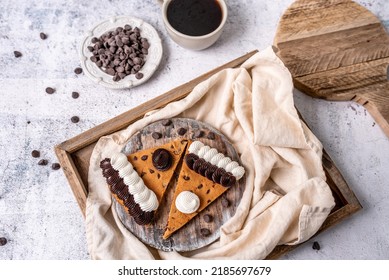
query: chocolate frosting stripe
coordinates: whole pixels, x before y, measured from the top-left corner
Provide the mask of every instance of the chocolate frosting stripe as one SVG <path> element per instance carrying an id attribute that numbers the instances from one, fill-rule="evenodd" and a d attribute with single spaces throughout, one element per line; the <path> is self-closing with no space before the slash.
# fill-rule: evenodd
<path id="1" fill-rule="evenodd" d="M 189 168 L 198 174 L 214 182 L 222 185 L 222 186 L 227 188 L 233 186 L 237 181 L 235 176 L 230 172 L 228 172 L 223 168 L 218 167 L 206 161 L 202 158 L 200 158 L 194 154 L 190 153 L 185 156 L 185 162 Z"/>
<path id="2" fill-rule="evenodd" d="M 106 181 L 110 188 L 111 193 L 115 195 L 117 199 L 122 201 L 123 206 L 130 215 L 133 216 L 135 222 L 140 225 L 144 225 L 148 224 L 153 221 L 154 215 L 154 211 L 147 212 L 142 210 L 139 204 L 135 202 L 133 195 L 129 193 L 128 186 L 124 182 L 118 171 L 114 169 L 110 162 L 110 158 L 106 158 L 100 162 L 100 166 L 102 170 L 103 177 L 105 177 Z"/>

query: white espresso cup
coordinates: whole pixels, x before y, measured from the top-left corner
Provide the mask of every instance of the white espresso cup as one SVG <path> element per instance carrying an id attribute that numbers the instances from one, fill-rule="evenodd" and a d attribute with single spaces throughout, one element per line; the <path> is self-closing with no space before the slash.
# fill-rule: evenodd
<path id="1" fill-rule="evenodd" d="M 167 12 L 169 5 L 172 0 L 163 0 L 162 6 L 162 18 L 166 29 L 169 35 L 172 39 L 176 43 L 184 48 L 192 50 L 201 50 L 209 47 L 215 43 L 221 35 L 225 25 L 227 18 L 228 12 L 226 4 L 224 0 L 216 0 L 220 6 L 222 15 L 221 21 L 218 27 L 213 31 L 207 34 L 199 36 L 193 36 L 184 34 L 180 32 L 173 28 L 168 19 Z"/>

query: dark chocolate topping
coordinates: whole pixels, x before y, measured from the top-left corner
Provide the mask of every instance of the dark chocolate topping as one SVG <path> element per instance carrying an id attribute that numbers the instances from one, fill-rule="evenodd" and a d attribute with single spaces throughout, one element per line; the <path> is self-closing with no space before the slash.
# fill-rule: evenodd
<path id="1" fill-rule="evenodd" d="M 236 182 L 236 179 L 234 175 L 233 177 L 233 174 L 229 172 L 227 172 L 221 177 L 220 182 L 220 184 L 224 187 L 229 187 L 233 186 Z"/>
<path id="2" fill-rule="evenodd" d="M 117 172 L 118 171 L 116 171 L 112 168 L 108 168 L 106 169 L 102 169 L 102 173 L 105 178 L 107 178 L 111 176 Z"/>
<path id="3" fill-rule="evenodd" d="M 107 183 L 112 186 L 113 185 L 120 181 L 121 180 L 122 180 L 116 171 L 115 173 L 110 176 L 106 179 Z"/>
<path id="4" fill-rule="evenodd" d="M 154 216 L 154 212 L 144 212 L 138 216 L 134 216 L 134 219 L 136 223 L 140 225 L 144 225 L 148 224 L 153 220 Z"/>
<path id="5" fill-rule="evenodd" d="M 106 158 L 100 162 L 100 167 L 103 169 L 107 169 L 112 167 L 110 161 L 110 159 L 108 158 Z"/>
<path id="6" fill-rule="evenodd" d="M 200 175 L 205 176 L 205 174 L 208 168 L 209 168 L 213 165 L 210 163 L 205 161 L 200 167 L 199 166 L 198 172 Z"/>
<path id="7" fill-rule="evenodd" d="M 194 162 L 193 166 L 193 170 L 197 173 L 200 173 L 198 172 L 200 167 L 205 163 L 205 160 L 201 158 L 200 158 Z"/>
<path id="8" fill-rule="evenodd" d="M 153 164 L 156 169 L 162 171 L 168 170 L 171 167 L 172 163 L 172 157 L 170 153 L 165 149 L 158 149 L 153 153 L 152 160 Z"/>
<path id="9" fill-rule="evenodd" d="M 140 208 L 139 204 L 137 204 L 134 200 L 134 203 L 129 206 L 131 207 L 128 207 L 129 212 L 133 217 L 141 215 L 144 211 Z"/>
<path id="10" fill-rule="evenodd" d="M 111 190 L 114 194 L 119 195 L 119 194 L 126 186 L 127 185 L 123 184 L 122 180 L 119 180 L 118 182 L 114 184 L 110 184 L 111 186 Z"/>
<path id="11" fill-rule="evenodd" d="M 221 177 L 227 172 L 225 170 L 221 168 L 217 168 L 217 169 L 214 173 L 213 172 L 212 179 L 215 183 L 219 183 L 220 184 Z"/>
<path id="12" fill-rule="evenodd" d="M 195 161 L 199 159 L 199 158 L 196 154 L 190 153 L 185 156 L 185 161 L 188 167 L 193 170 L 193 166 Z"/>
<path id="13" fill-rule="evenodd" d="M 212 181 L 213 180 L 212 177 L 213 173 L 218 169 L 218 167 L 214 165 L 211 165 L 205 172 L 205 177 L 206 177 L 210 180 Z"/>
<path id="14" fill-rule="evenodd" d="M 124 187 L 118 194 L 119 199 L 120 199 L 124 201 L 126 201 L 129 197 L 128 187 Z"/>

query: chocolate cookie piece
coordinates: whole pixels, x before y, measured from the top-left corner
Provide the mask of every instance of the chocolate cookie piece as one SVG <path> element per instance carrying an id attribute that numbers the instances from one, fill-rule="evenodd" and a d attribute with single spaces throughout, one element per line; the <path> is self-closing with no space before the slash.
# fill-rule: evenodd
<path id="1" fill-rule="evenodd" d="M 218 169 L 218 167 L 214 165 L 211 165 L 205 172 L 205 178 L 206 176 L 209 180 L 213 181 L 212 177 L 214 172 Z"/>
<path id="2" fill-rule="evenodd" d="M 212 165 L 210 163 L 205 161 L 200 167 L 199 166 L 198 172 L 200 175 L 205 176 L 205 174 L 208 168 L 210 168 Z"/>
<path id="3" fill-rule="evenodd" d="M 202 165 L 206 162 L 204 159 L 200 158 L 194 162 L 193 166 L 193 170 L 197 173 L 199 173 L 199 170 Z"/>
<path id="4" fill-rule="evenodd" d="M 171 167 L 173 160 L 171 155 L 170 152 L 165 149 L 158 149 L 154 151 L 152 158 L 152 162 L 155 168 L 160 171 L 164 171 L 169 169 Z"/>

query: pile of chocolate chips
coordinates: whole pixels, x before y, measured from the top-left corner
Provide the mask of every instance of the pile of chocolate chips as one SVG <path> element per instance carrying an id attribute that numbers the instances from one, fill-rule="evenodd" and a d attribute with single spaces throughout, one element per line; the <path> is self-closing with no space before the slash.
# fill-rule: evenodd
<path id="1" fill-rule="evenodd" d="M 143 75 L 140 71 L 145 62 L 146 57 L 150 46 L 148 40 L 140 35 L 140 31 L 138 27 L 133 28 L 129 25 L 124 25 L 126 26 L 116 28 L 116 30 L 107 32 L 98 38 L 92 38 L 92 42 L 93 46 L 88 46 L 88 50 L 94 54 L 90 58 L 96 65 L 106 73 L 113 76 L 113 81 L 118 81 L 133 73 L 137 79 L 141 79 Z"/>

